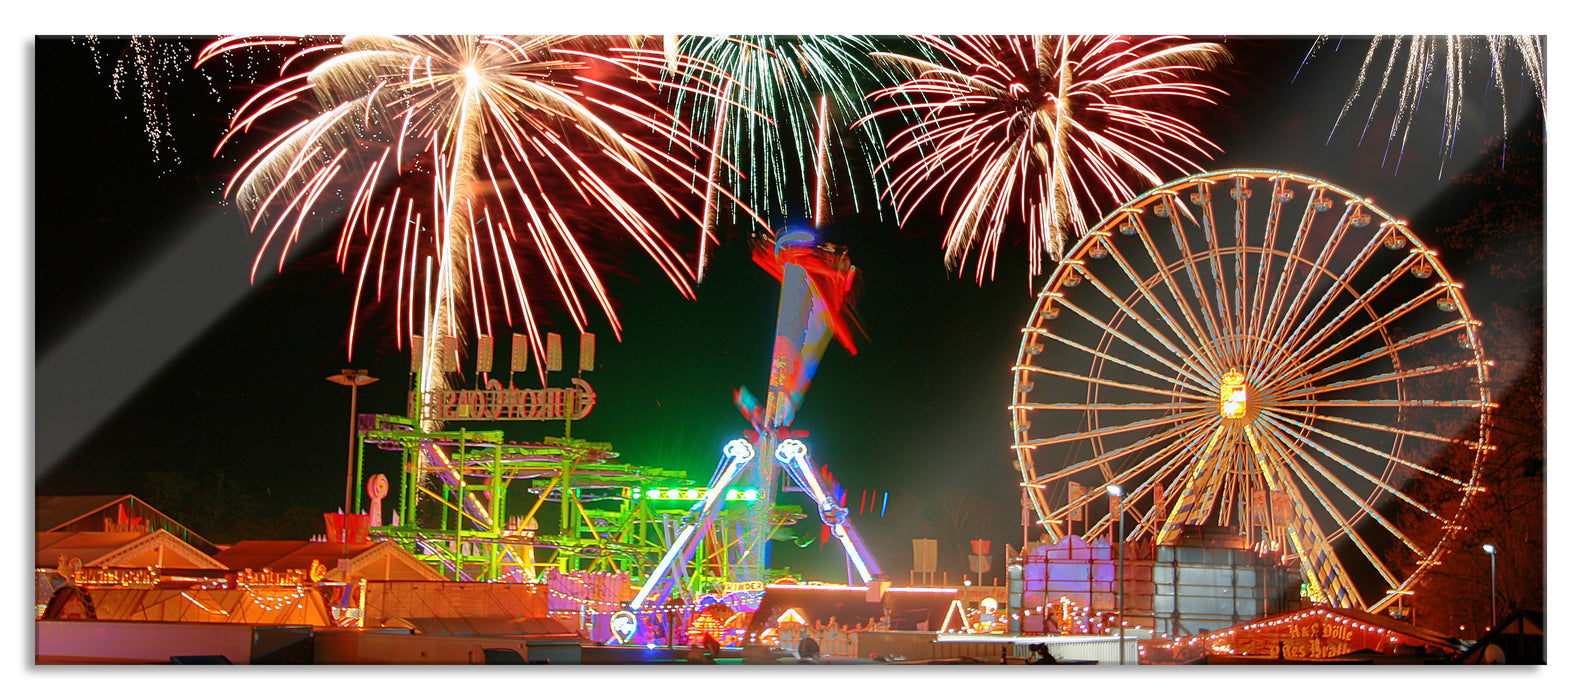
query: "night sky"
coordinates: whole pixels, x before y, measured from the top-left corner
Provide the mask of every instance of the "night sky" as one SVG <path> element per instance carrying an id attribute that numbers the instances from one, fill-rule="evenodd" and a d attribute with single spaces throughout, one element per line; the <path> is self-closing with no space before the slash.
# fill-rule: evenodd
<path id="1" fill-rule="evenodd" d="M 324 378 L 346 367 L 365 368 L 382 381 L 360 390 L 359 412 L 401 413 L 408 384 L 407 352 L 395 350 L 391 328 L 364 327 L 349 363 L 345 335 L 355 279 L 336 270 L 330 234 L 298 246 L 280 276 L 268 259 L 255 285 L 247 281 L 256 246 L 237 210 L 219 197 L 235 155 L 209 157 L 237 93 L 188 71 L 168 90 L 174 149 L 151 149 L 133 88 L 115 98 L 106 62 L 97 68 L 88 45 L 43 37 L 33 45 L 34 223 L 25 251 L 32 259 L 35 488 L 37 495 L 147 493 L 150 473 L 164 472 L 210 486 L 219 473 L 249 502 L 225 505 L 268 518 L 295 506 L 313 513 L 335 510 L 342 501 L 349 392 Z M 940 219 L 923 215 L 898 231 L 893 213 L 837 217 L 827 237 L 847 247 L 864 280 L 856 309 L 866 334 L 854 357 L 832 343 L 798 415 L 817 464 L 828 464 L 847 491 L 889 492 L 887 517 L 858 516 L 856 523 L 892 577 L 905 581 L 912 536 L 941 537 L 942 568 L 960 573 L 966 562 L 949 554 L 971 537 L 992 539 L 996 556 L 1021 536 L 1006 407 L 1019 330 L 1031 308 L 1022 238 L 1004 245 L 996 279 L 981 286 L 943 267 Z M 606 274 L 625 330 L 620 343 L 599 318 L 597 368 L 583 376 L 599 394 L 592 416 L 573 425 L 574 437 L 613 443 L 623 462 L 686 470 L 701 482 L 713 471 L 722 445 L 747 427 L 730 398 L 739 385 L 764 395 L 779 284 L 749 260 L 747 241 L 738 231 L 716 251 L 695 301 L 684 300 L 636 250 L 612 250 Z M 1484 140 L 1497 134 L 1498 105 L 1486 105 L 1475 77 L 1463 133 L 1445 176 L 1438 176 L 1438 112 L 1425 107 L 1398 171 L 1393 155 L 1381 166 L 1389 115 L 1382 116 L 1359 147 L 1360 115 L 1349 116 L 1330 145 L 1325 142 L 1362 59 L 1366 38 L 1333 43 L 1297 74 L 1311 38 L 1250 39 L 1224 37 L 1235 61 L 1209 80 L 1230 92 L 1220 106 L 1196 110 L 1191 117 L 1224 151 L 1205 168 L 1271 167 L 1311 175 L 1371 197 L 1429 241 L 1471 206 L 1450 177 L 1500 154 Z M 1542 297 L 1543 285 L 1493 285 L 1478 261 L 1446 257 L 1477 312 Z M 844 578 L 839 548 L 776 546 L 772 560 L 816 578 Z M 940 502 L 964 493 L 984 515 L 973 531 L 950 534 L 938 529 Z M 561 433 L 559 423 L 502 423 L 507 438 L 526 442 Z M 1512 134 L 1539 124 L 1530 95 L 1513 100 Z M 575 338 L 568 316 L 545 303 L 539 310 L 542 328 Z M 124 43 L 104 42 L 108 62 Z M 191 504 L 152 503 L 177 512 Z"/>

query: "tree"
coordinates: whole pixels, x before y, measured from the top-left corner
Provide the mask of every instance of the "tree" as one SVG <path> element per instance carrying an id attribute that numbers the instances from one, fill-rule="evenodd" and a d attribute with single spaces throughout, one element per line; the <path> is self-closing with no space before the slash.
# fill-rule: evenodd
<path id="1" fill-rule="evenodd" d="M 1449 252 L 1465 257 L 1476 278 L 1486 272 L 1481 289 L 1469 284 L 1468 296 L 1484 323 L 1482 337 L 1486 356 L 1495 362 L 1491 375 L 1494 400 L 1499 404 L 1491 413 L 1490 440 L 1495 449 L 1485 457 L 1480 491 L 1468 505 L 1454 547 L 1428 572 L 1413 596 L 1419 625 L 1468 638 L 1479 636 L 1490 621 L 1490 560 L 1480 545 L 1491 544 L 1496 548 L 1498 615 L 1521 609 L 1542 609 L 1546 603 L 1544 584 L 1546 556 L 1546 400 L 1544 276 L 1544 150 L 1541 135 L 1531 130 L 1510 140 L 1510 149 L 1490 158 L 1483 166 L 1457 178 L 1458 195 L 1477 201 L 1464 218 L 1436 230 Z M 1453 508 L 1461 490 L 1437 480 L 1415 481 L 1407 492 L 1438 513 Z M 1417 513 L 1405 513 L 1400 522 L 1405 531 L 1419 541 L 1430 539 L 1442 523 Z M 1416 557 L 1404 547 L 1396 547 L 1390 557 Z M 1441 459 L 1467 459 L 1463 453 Z"/>

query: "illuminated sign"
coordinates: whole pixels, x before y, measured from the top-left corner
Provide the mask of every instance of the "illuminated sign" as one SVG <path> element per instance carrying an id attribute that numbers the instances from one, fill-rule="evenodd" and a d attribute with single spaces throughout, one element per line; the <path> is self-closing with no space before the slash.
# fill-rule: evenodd
<path id="1" fill-rule="evenodd" d="M 708 489 L 695 487 L 642 488 L 628 487 L 622 491 L 627 499 L 637 499 L 680 501 L 696 501 L 704 499 L 708 493 Z M 727 489 L 722 496 L 725 501 L 733 501 L 752 502 L 758 500 L 759 494 L 757 489 L 746 488 L 742 489 Z"/>
<path id="2" fill-rule="evenodd" d="M 485 390 L 460 390 L 424 392 L 423 416 L 438 420 L 523 420 L 546 421 L 586 418 L 596 402 L 596 395 L 589 384 L 579 378 L 571 378 L 572 388 L 521 389 L 505 388 L 496 380 L 490 379 Z"/>
<path id="3" fill-rule="evenodd" d="M 724 582 L 722 585 L 722 592 L 727 595 L 740 592 L 763 592 L 765 589 L 765 584 L 761 581 L 745 581 L 741 582 Z"/>
<path id="4" fill-rule="evenodd" d="M 77 585 L 110 586 L 153 586 L 159 584 L 160 576 L 156 567 L 136 568 L 101 568 L 96 567 L 73 570 L 72 582 Z"/>
<path id="5" fill-rule="evenodd" d="M 1231 653 L 1245 656 L 1295 659 L 1314 658 L 1331 658 L 1367 648 L 1379 646 L 1376 633 L 1364 633 L 1355 625 L 1340 621 L 1319 619 L 1277 626 L 1265 634 L 1237 634 L 1228 643 Z"/>
<path id="6" fill-rule="evenodd" d="M 234 574 L 236 586 L 298 586 L 310 578 L 309 573 L 300 569 L 291 569 L 283 571 L 273 571 L 268 568 L 256 572 L 248 568 Z"/>
<path id="7" fill-rule="evenodd" d="M 611 616 L 610 625 L 612 636 L 617 644 L 625 644 L 633 638 L 638 629 L 638 622 L 635 614 L 628 610 L 622 610 Z"/>

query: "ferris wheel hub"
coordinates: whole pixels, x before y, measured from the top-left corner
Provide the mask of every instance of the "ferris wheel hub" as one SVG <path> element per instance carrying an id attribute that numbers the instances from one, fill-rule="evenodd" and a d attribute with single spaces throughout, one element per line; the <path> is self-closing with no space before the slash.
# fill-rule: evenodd
<path id="1" fill-rule="evenodd" d="M 1236 369 L 1231 369 L 1222 375 L 1220 383 L 1220 413 L 1223 418 L 1233 420 L 1245 418 L 1247 412 L 1248 394 L 1247 379 L 1245 375 Z"/>

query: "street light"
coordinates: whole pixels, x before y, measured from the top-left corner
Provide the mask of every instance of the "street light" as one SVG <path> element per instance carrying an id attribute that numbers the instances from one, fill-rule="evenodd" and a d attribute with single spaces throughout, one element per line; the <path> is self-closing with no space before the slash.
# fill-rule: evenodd
<path id="1" fill-rule="evenodd" d="M 1497 623 L 1496 613 L 1497 607 L 1496 572 L 1496 549 L 1493 544 L 1484 543 L 1481 548 L 1490 556 L 1490 570 L 1491 574 L 1490 585 L 1491 592 L 1490 633 L 1492 634 Z"/>
<path id="2" fill-rule="evenodd" d="M 1123 500 L 1118 511 L 1118 534 L 1117 541 L 1118 565 L 1116 577 L 1117 593 L 1117 631 L 1119 646 L 1119 664 L 1124 665 L 1125 655 L 1124 630 L 1124 504 Z M 1124 491 L 1118 484 L 1109 484 L 1106 489 L 1112 498 L 1124 498 Z"/>
<path id="3" fill-rule="evenodd" d="M 351 413 L 349 435 L 348 458 L 342 526 L 343 545 L 347 542 L 348 525 L 352 509 L 352 496 L 354 485 L 353 467 L 356 448 L 357 387 L 378 381 L 378 379 L 369 375 L 366 369 L 352 370 L 347 368 L 336 375 L 328 376 L 327 380 L 351 387 Z"/>

